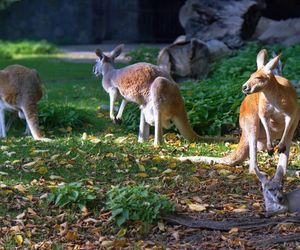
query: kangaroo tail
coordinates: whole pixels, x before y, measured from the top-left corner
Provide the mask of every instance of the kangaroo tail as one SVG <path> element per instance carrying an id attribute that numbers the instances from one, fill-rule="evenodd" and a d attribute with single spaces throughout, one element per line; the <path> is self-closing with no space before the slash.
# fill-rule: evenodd
<path id="1" fill-rule="evenodd" d="M 201 162 L 211 164 L 215 164 L 215 163 L 228 165 L 230 166 L 234 166 L 239 164 L 243 162 L 249 155 L 249 148 L 248 143 L 244 135 L 242 133 L 240 140 L 239 145 L 238 143 L 237 149 L 227 156 L 220 158 L 216 157 L 198 156 L 179 157 L 178 160 L 183 161 L 188 161 L 186 160 L 193 162 Z"/>
<path id="2" fill-rule="evenodd" d="M 197 141 L 199 140 L 199 136 L 198 135 L 192 128 L 188 120 L 185 110 L 179 114 L 181 115 L 179 116 L 174 116 L 172 119 L 175 125 L 179 131 L 182 136 L 186 139 L 193 142 L 193 141 Z"/>

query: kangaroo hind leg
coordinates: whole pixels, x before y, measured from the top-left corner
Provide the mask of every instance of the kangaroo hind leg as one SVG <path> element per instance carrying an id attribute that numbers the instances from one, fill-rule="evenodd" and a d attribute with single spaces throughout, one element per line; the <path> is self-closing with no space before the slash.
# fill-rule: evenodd
<path id="1" fill-rule="evenodd" d="M 38 117 L 36 104 L 28 104 L 20 108 L 24 116 L 28 127 L 32 135 L 35 140 L 42 140 L 43 138 L 40 130 L 38 126 Z"/>

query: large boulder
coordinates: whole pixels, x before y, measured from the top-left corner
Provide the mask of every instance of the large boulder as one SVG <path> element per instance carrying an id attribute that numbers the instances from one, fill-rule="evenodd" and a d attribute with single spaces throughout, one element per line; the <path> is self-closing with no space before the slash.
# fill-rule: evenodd
<path id="1" fill-rule="evenodd" d="M 183 78 L 195 78 L 200 79 L 205 77 L 209 71 L 209 63 L 224 56 L 231 54 L 231 50 L 222 42 L 218 40 L 212 40 L 205 42 L 201 41 L 197 39 L 186 40 L 186 36 L 179 36 L 174 42 L 174 43 L 163 48 L 160 52 L 158 58 L 158 65 L 170 74 L 176 79 Z"/>
<path id="2" fill-rule="evenodd" d="M 203 0 L 187 0 L 180 10 L 179 17 L 180 22 L 186 33 L 187 39 L 196 38 L 203 41 L 215 40 L 219 40 L 225 43 L 229 48 L 238 48 L 243 44 L 243 40 L 251 37 L 255 30 L 258 21 L 261 15 L 261 10 L 266 6 L 262 0 L 209 0 L 211 1 Z"/>
<path id="3" fill-rule="evenodd" d="M 280 44 L 287 46 L 300 43 L 300 18 L 292 18 L 285 20 L 278 21 L 262 17 L 259 21 L 256 30 L 255 35 L 254 33 L 253 38 L 257 39 L 261 42 L 265 44 L 271 44 L 275 43 Z"/>
<path id="4" fill-rule="evenodd" d="M 207 74 L 209 70 L 210 55 L 209 50 L 206 44 L 200 40 L 194 39 L 187 41 L 181 39 L 172 44 L 167 46 L 160 51 L 158 58 L 158 65 L 167 72 L 172 75 L 172 77 L 176 79 L 181 78 L 195 78 L 199 79 L 204 78 Z"/>

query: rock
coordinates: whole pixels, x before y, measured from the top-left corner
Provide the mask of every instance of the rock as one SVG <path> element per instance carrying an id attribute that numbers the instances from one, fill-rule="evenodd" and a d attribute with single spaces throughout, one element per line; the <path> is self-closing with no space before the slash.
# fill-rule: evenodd
<path id="1" fill-rule="evenodd" d="M 208 47 L 210 54 L 211 61 L 214 61 L 225 56 L 230 55 L 232 51 L 228 48 L 224 42 L 217 40 L 209 40 L 206 44 Z"/>
<path id="2" fill-rule="evenodd" d="M 187 40 L 185 35 L 180 35 L 182 36 L 177 37 L 173 43 L 186 42 Z"/>
<path id="3" fill-rule="evenodd" d="M 187 39 L 196 38 L 205 42 L 213 39 L 222 41 L 230 48 L 239 48 L 243 43 L 243 39 L 250 38 L 253 34 L 258 21 L 261 15 L 261 11 L 265 6 L 263 1 L 257 0 L 243 0 L 239 1 L 233 0 L 213 0 L 209 1 L 203 0 L 187 0 L 180 10 L 179 17 L 180 22 L 186 33 Z"/>
<path id="4" fill-rule="evenodd" d="M 171 74 L 174 79 L 180 78 L 195 78 L 199 79 L 203 78 L 207 75 L 209 70 L 210 54 L 207 45 L 201 41 L 196 39 L 193 39 L 189 41 L 176 42 L 162 49 L 159 54 L 158 59 L 158 65 L 170 74 Z"/>
<path id="5" fill-rule="evenodd" d="M 287 46 L 300 43 L 300 18 L 292 18 L 285 20 L 278 21 L 262 17 L 259 21 L 253 38 L 257 39 L 261 42 L 265 44 L 271 44 L 276 43 L 281 44 Z"/>

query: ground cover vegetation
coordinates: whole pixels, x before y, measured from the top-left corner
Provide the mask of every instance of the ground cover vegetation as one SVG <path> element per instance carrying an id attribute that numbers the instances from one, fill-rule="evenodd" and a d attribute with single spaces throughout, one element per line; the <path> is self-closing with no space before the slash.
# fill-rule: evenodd
<path id="1" fill-rule="evenodd" d="M 282 224 L 258 230 L 242 230 L 234 228 L 228 232 L 194 229 L 166 224 L 162 217 L 173 212 L 194 215 L 200 218 L 219 220 L 226 218 L 244 218 L 263 215 L 262 196 L 257 178 L 248 174 L 247 162 L 243 165 L 232 168 L 227 166 L 184 163 L 177 162 L 173 157 L 194 154 L 221 156 L 235 149 L 236 144 L 223 142 L 217 143 L 190 143 L 182 139 L 172 129 L 165 134 L 165 145 L 156 149 L 151 141 L 141 144 L 137 143 L 137 128 L 139 121 L 139 113 L 135 105 L 130 105 L 125 111 L 123 125 L 113 125 L 109 119 L 107 108 L 109 100 L 100 83 L 91 73 L 92 63 L 74 63 L 62 60 L 56 47 L 50 52 L 39 52 L 21 53 L 16 49 L 8 56 L 0 56 L 0 68 L 16 63 L 39 70 L 44 83 L 44 96 L 39 105 L 39 117 L 41 126 L 47 137 L 53 138 L 53 142 L 38 142 L 22 135 L 25 129 L 25 123 L 16 119 L 6 139 L 0 140 L 0 249 L 23 249 L 27 248 L 50 249 L 77 249 L 121 248 L 135 249 L 154 248 L 158 249 L 199 247 L 205 249 L 251 247 L 266 239 L 299 232 L 299 228 L 293 224 Z M 191 81 L 180 84 L 191 123 L 197 132 L 203 135 L 214 135 L 227 134 L 237 129 L 238 108 L 243 98 L 240 88 L 243 83 L 255 69 L 255 57 L 261 45 L 249 44 L 231 56 L 214 63 L 207 79 L 200 81 Z M 267 49 L 283 50 L 284 76 L 290 79 L 300 79 L 300 46 L 285 48 L 275 46 Z M 286 190 L 291 190 L 300 184 L 294 173 L 299 167 L 299 142 L 295 141 L 291 148 L 290 172 L 285 183 Z M 158 51 L 141 46 L 131 54 L 134 61 L 153 61 Z M 272 157 L 262 152 L 259 156 L 259 165 L 269 174 L 274 173 L 279 154 Z M 296 242 L 268 246 L 273 248 L 296 247 Z M 26 41 L 28 47 L 23 50 L 28 51 L 35 43 Z M 0 42 L 0 52 L 4 50 Z"/>

